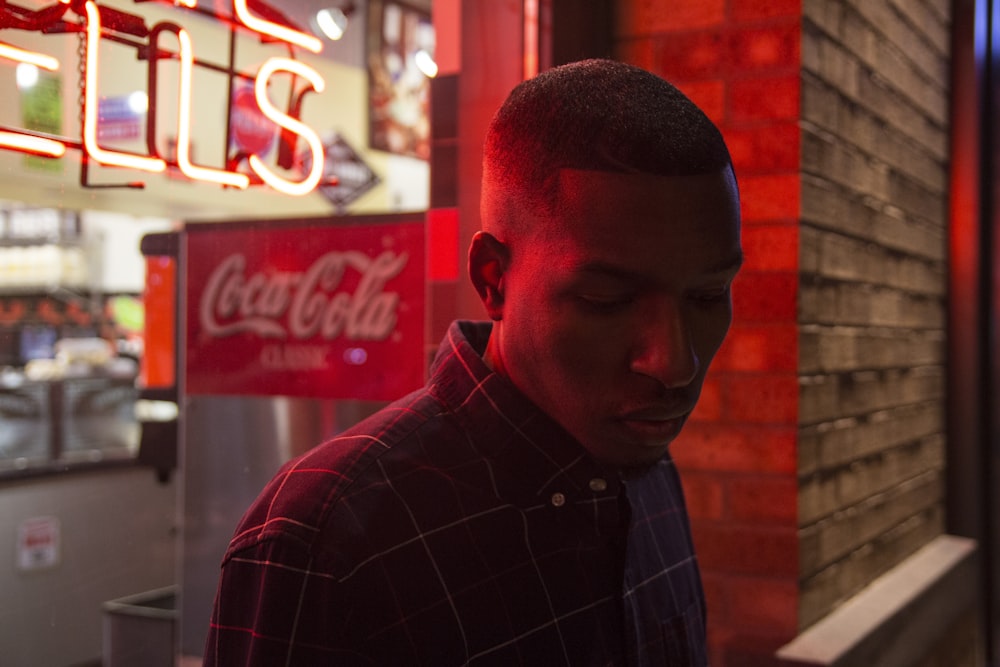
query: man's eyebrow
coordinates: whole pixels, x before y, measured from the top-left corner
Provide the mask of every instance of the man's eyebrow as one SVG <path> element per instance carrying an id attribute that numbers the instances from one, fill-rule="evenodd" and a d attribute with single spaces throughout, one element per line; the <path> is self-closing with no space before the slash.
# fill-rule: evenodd
<path id="1" fill-rule="evenodd" d="M 624 281 L 641 281 L 646 279 L 641 274 L 627 270 L 615 265 L 602 262 L 593 261 L 583 263 L 572 268 L 575 273 L 582 274 L 589 274 L 601 277 L 608 277 Z"/>
<path id="2" fill-rule="evenodd" d="M 582 274 L 590 274 L 619 279 L 625 281 L 642 281 L 647 279 L 641 274 L 627 270 L 615 265 L 602 262 L 596 261 L 592 262 L 586 262 L 574 267 L 575 272 Z M 710 275 L 725 274 L 731 272 L 735 273 L 741 268 L 744 262 L 744 255 L 741 251 L 706 269 L 703 274 Z"/>

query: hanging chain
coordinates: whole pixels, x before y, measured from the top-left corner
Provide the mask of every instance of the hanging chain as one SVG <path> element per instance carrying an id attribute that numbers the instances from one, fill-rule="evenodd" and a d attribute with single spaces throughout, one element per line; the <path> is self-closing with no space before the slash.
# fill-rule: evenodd
<path id="1" fill-rule="evenodd" d="M 82 136 L 85 121 L 86 105 L 86 78 L 87 38 L 87 31 L 82 17 L 79 18 L 81 30 L 78 33 L 78 46 L 77 51 L 78 59 L 77 63 L 78 65 L 79 117 L 81 136 Z"/>

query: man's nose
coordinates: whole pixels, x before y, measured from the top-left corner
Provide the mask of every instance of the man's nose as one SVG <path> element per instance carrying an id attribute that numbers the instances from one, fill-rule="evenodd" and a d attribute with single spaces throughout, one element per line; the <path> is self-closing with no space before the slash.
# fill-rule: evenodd
<path id="1" fill-rule="evenodd" d="M 678 298 L 659 299 L 647 309 L 637 331 L 630 363 L 632 371 L 654 378 L 668 388 L 676 388 L 686 386 L 694 380 L 699 370 L 699 360 L 694 348 L 689 325 L 684 312 L 684 306 Z"/>

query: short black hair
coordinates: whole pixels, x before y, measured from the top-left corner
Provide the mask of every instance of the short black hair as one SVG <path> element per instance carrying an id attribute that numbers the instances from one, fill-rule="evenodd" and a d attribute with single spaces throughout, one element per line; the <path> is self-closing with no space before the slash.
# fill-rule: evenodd
<path id="1" fill-rule="evenodd" d="M 701 109 L 671 83 L 639 67 L 611 60 L 591 59 L 555 67 L 517 85 L 493 118 L 486 135 L 483 158 L 485 197 L 502 198 L 506 203 L 499 210 L 514 202 L 531 207 L 551 205 L 554 185 L 561 168 L 675 176 L 702 175 L 731 167 L 731 158 L 720 131 Z"/>

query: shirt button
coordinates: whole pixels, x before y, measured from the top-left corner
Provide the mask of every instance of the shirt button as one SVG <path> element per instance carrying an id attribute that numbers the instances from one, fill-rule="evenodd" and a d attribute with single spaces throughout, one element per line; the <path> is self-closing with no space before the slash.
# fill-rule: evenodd
<path id="1" fill-rule="evenodd" d="M 602 478 L 595 478 L 590 480 L 589 487 L 592 491 L 597 492 L 604 492 L 607 488 L 607 481 Z"/>
<path id="2" fill-rule="evenodd" d="M 566 501 L 564 494 L 557 492 L 551 496 L 551 501 L 552 505 L 556 507 L 560 507 L 564 505 Z"/>

